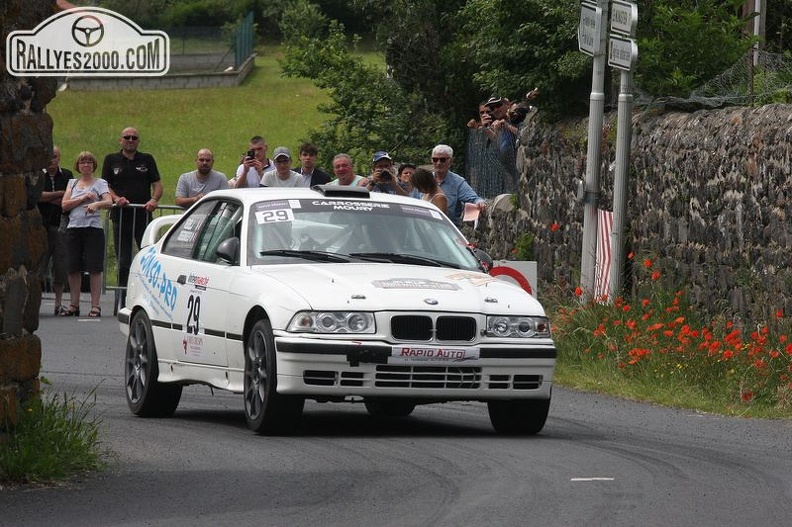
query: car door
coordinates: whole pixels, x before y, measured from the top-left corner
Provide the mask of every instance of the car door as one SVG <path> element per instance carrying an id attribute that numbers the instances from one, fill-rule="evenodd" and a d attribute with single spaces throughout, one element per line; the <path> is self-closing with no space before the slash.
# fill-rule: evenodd
<path id="1" fill-rule="evenodd" d="M 179 267 L 175 272 L 177 293 L 174 314 L 174 323 L 170 332 L 170 348 L 178 351 L 175 358 L 183 362 L 225 367 L 227 363 L 225 348 L 225 321 L 229 286 L 232 282 L 234 273 L 239 269 L 238 262 L 233 264 L 220 260 L 216 254 L 217 247 L 225 240 L 238 235 L 241 223 L 242 207 L 239 202 L 226 198 L 206 201 L 190 211 L 190 216 L 178 225 L 163 248 L 163 254 L 180 258 Z"/>

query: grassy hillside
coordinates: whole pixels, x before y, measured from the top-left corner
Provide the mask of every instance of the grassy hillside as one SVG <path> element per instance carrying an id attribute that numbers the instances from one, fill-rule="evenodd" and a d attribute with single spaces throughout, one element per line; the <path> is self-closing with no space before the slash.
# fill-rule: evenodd
<path id="1" fill-rule="evenodd" d="M 47 108 L 54 121 L 53 140 L 62 150 L 62 164 L 70 169 L 77 154 L 83 150 L 90 150 L 101 160 L 106 154 L 119 150 L 118 137 L 125 126 L 137 126 L 141 136 L 140 150 L 155 155 L 165 188 L 163 203 L 173 203 L 176 183 L 180 174 L 194 169 L 195 154 L 199 148 L 208 147 L 215 152 L 215 168 L 230 177 L 235 172 L 240 156 L 247 150 L 249 137 L 263 134 L 272 152 L 276 146 L 283 145 L 295 150 L 308 133 L 324 117 L 315 108 L 327 97 L 308 80 L 282 78 L 277 61 L 277 48 L 265 48 L 256 61 L 256 67 L 243 85 L 237 88 L 100 92 L 61 91 Z"/>

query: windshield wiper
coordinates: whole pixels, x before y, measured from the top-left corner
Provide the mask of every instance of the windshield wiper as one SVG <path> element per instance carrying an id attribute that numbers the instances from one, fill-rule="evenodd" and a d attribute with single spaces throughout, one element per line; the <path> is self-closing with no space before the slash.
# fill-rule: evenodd
<path id="1" fill-rule="evenodd" d="M 387 252 L 362 252 L 360 253 L 350 253 L 349 256 L 358 258 L 369 261 L 377 261 L 395 263 L 401 263 L 442 267 L 449 267 L 459 269 L 460 265 L 453 263 L 416 255 Z"/>
<path id="2" fill-rule="evenodd" d="M 300 258 L 313 261 L 334 262 L 342 262 L 347 263 L 353 261 L 345 255 L 322 251 L 306 250 L 274 249 L 276 250 L 268 250 L 259 252 L 261 256 L 280 256 Z"/>

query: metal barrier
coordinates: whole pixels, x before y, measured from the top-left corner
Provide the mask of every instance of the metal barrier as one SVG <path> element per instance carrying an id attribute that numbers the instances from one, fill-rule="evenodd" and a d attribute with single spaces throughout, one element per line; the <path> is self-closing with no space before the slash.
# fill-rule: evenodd
<path id="1" fill-rule="evenodd" d="M 104 217 L 105 252 L 102 290 L 104 294 L 109 290 L 114 292 L 114 300 L 113 315 L 117 314 L 125 299 L 129 268 L 133 257 L 139 249 L 139 241 L 142 237 L 150 218 L 157 217 L 167 214 L 181 214 L 185 209 L 175 205 L 159 205 L 152 213 L 146 212 L 144 204 L 130 204 L 123 207 L 114 207 Z M 108 284 L 109 266 L 112 257 L 115 262 L 115 285 Z M 116 235 L 119 239 L 116 244 Z"/>

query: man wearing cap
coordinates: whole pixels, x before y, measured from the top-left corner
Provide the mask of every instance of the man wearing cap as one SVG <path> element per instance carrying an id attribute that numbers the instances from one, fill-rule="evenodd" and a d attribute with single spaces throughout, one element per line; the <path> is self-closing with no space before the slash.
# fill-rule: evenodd
<path id="1" fill-rule="evenodd" d="M 434 176 L 443 192 L 447 196 L 448 207 L 446 215 L 456 225 L 460 227 L 465 203 L 475 204 L 482 212 L 486 207 L 486 202 L 483 198 L 479 197 L 462 176 L 450 171 L 450 167 L 453 160 L 453 150 L 449 145 L 439 144 L 432 149 L 431 158 Z"/>
<path id="2" fill-rule="evenodd" d="M 373 192 L 377 192 L 404 195 L 408 194 L 397 183 L 394 173 L 393 162 L 391 157 L 387 151 L 376 151 L 373 157 L 373 168 L 372 173 L 364 184 L 367 189 Z"/>
<path id="3" fill-rule="evenodd" d="M 508 120 L 508 113 L 511 103 L 508 99 L 492 96 L 486 103 L 491 116 L 491 122 L 484 128 L 487 135 L 497 148 L 498 156 L 500 162 L 506 172 L 509 181 L 505 181 L 504 192 L 516 192 L 519 178 L 516 163 L 517 137 L 519 129 Z"/>
<path id="4" fill-rule="evenodd" d="M 283 146 L 279 146 L 274 151 L 273 157 L 275 168 L 263 174 L 260 185 L 262 187 L 299 187 L 303 186 L 303 176 L 291 169 L 291 155 L 289 149 Z"/>
<path id="5" fill-rule="evenodd" d="M 175 204 L 184 208 L 189 207 L 210 192 L 228 188 L 228 181 L 224 173 L 213 170 L 214 159 L 212 151 L 204 147 L 197 152 L 196 163 L 196 170 L 180 175 L 177 185 L 176 191 Z"/>

